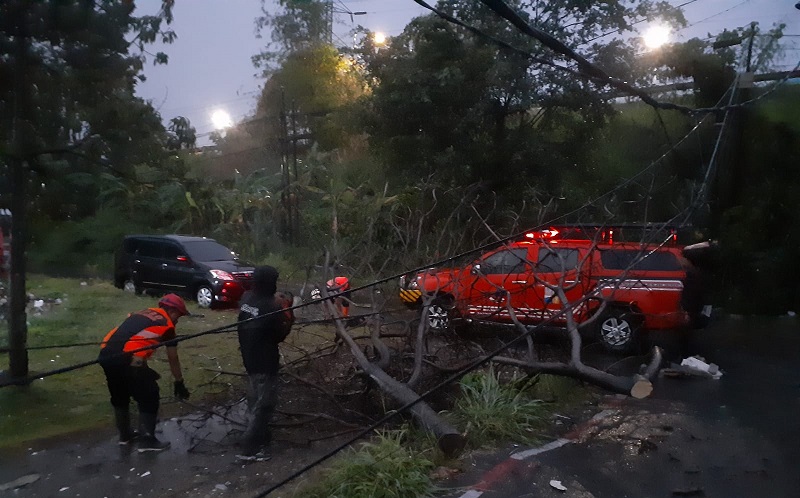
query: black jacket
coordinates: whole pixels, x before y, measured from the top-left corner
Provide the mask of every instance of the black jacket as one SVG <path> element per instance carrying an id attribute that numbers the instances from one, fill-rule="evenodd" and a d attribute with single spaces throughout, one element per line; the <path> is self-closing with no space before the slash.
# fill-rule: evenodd
<path id="1" fill-rule="evenodd" d="M 239 322 L 259 316 L 265 317 L 238 324 L 238 337 L 243 361 L 247 374 L 277 374 L 279 367 L 279 355 L 278 344 L 288 336 L 291 328 L 291 321 L 285 312 L 281 312 L 282 307 L 276 299 L 274 294 L 258 294 L 248 290 L 240 301 L 240 312 L 238 318 Z"/>

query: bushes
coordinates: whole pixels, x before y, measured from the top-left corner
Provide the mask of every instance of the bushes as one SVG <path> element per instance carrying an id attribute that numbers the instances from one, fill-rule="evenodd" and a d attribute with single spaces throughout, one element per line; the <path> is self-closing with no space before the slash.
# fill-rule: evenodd
<path id="1" fill-rule="evenodd" d="M 356 450 L 352 450 L 339 458 L 323 472 L 323 476 L 316 483 L 303 488 L 295 496 L 299 498 L 359 498 L 363 497 L 388 498 L 423 497 L 431 495 L 436 491 L 429 476 L 434 464 L 422 455 L 413 453 L 409 448 L 406 430 L 380 432 L 373 441 L 365 443 Z"/>
<path id="2" fill-rule="evenodd" d="M 113 270 L 113 256 L 124 235 L 152 231 L 146 227 L 130 222 L 122 212 L 114 208 L 99 210 L 94 217 L 85 218 L 78 221 L 67 221 L 56 224 L 47 219 L 31 218 L 31 242 L 28 248 L 28 257 L 29 271 L 33 273 L 45 273 L 55 276 L 110 277 Z"/>
<path id="3" fill-rule="evenodd" d="M 512 440 L 525 443 L 534 443 L 539 440 L 546 415 L 546 410 L 541 400 L 531 398 L 532 389 L 536 379 L 520 379 L 515 376 L 507 383 L 503 384 L 495 370 L 491 368 L 486 372 L 474 372 L 467 375 L 461 381 L 462 396 L 457 400 L 454 409 L 454 417 L 460 422 L 473 446 L 479 446 L 497 441 Z"/>

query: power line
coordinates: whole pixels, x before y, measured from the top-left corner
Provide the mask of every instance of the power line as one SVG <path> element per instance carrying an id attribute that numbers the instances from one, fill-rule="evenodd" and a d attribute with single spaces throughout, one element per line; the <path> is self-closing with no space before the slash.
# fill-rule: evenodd
<path id="1" fill-rule="evenodd" d="M 376 285 L 396 280 L 404 275 L 421 271 L 432 266 L 439 267 L 470 255 L 498 247 L 510 241 L 518 239 L 530 230 L 529 229 L 498 240 L 441 260 L 398 273 L 382 279 L 375 280 L 368 284 L 352 288 L 350 292 L 368 289 Z M 601 199 L 612 195 L 631 183 L 661 162 L 670 153 L 698 129 L 703 119 L 679 141 L 673 147 L 640 171 L 610 190 L 574 209 L 537 226 L 533 230 L 543 228 L 556 223 L 590 207 Z M 161 347 L 173 345 L 202 336 L 221 333 L 229 331 L 240 324 L 270 316 L 283 311 L 281 310 L 270 314 L 252 318 L 186 336 L 181 336 L 169 341 L 128 352 L 130 353 L 151 350 Z M 15 379 L 0 383 L 0 388 L 29 383 L 35 380 L 83 368 L 98 363 L 98 360 L 93 360 L 19 379 Z M 308 306 L 313 303 L 305 303 L 286 309 L 293 310 Z M 333 295 L 330 299 L 338 295 Z"/>

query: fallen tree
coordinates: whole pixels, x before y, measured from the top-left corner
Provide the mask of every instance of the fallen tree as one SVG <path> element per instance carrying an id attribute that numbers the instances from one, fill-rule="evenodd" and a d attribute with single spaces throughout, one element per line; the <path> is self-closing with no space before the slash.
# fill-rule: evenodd
<path id="1" fill-rule="evenodd" d="M 381 390 L 403 405 L 414 404 L 408 409 L 416 421 L 426 430 L 433 434 L 436 438 L 438 447 L 444 455 L 451 457 L 456 456 L 462 451 L 466 444 L 466 438 L 457 430 L 445 421 L 407 385 L 393 378 L 375 363 L 370 362 L 358 345 L 348 332 L 343 319 L 338 314 L 332 302 L 328 297 L 326 289 L 321 291 L 325 299 L 323 304 L 334 319 L 336 334 L 347 346 L 359 366 L 375 383 Z"/>

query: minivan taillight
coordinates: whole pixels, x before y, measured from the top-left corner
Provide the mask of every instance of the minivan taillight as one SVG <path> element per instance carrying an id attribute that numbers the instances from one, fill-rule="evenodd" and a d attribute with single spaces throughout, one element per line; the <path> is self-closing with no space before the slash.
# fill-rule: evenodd
<path id="1" fill-rule="evenodd" d="M 234 280 L 230 273 L 220 270 L 210 270 L 210 272 L 214 278 L 218 279 L 219 280 L 225 280 L 227 281 Z"/>

